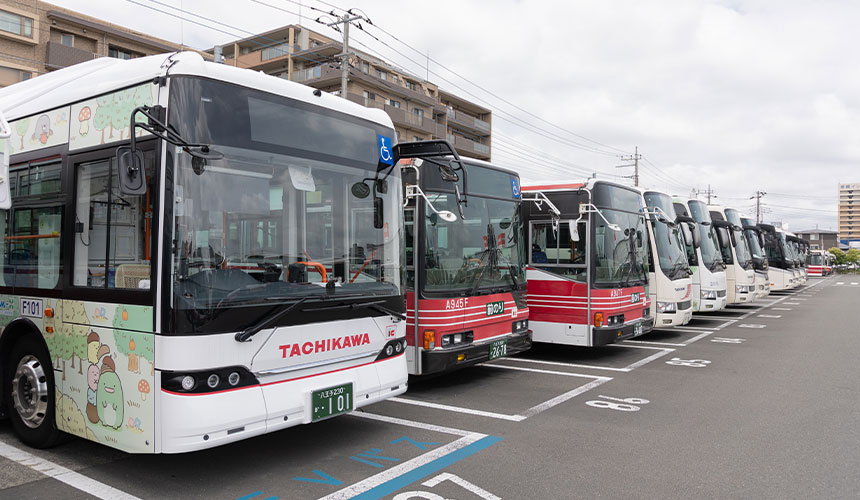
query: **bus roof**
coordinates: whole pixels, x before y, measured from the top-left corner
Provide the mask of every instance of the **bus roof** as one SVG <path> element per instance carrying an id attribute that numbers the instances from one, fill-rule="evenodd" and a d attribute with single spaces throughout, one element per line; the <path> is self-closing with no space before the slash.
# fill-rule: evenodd
<path id="1" fill-rule="evenodd" d="M 10 121 L 78 102 L 148 81 L 160 76 L 188 75 L 210 78 L 284 96 L 301 101 L 335 110 L 393 128 L 392 120 L 383 110 L 365 107 L 325 92 L 318 96 L 313 95 L 314 88 L 252 70 L 206 61 L 196 52 L 179 52 L 171 54 L 162 54 L 126 60 L 104 57 L 81 63 L 0 89 L 0 111 Z"/>

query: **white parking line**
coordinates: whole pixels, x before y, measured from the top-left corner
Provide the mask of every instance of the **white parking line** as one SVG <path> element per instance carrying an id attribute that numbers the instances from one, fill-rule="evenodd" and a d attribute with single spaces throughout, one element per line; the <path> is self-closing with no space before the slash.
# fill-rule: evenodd
<path id="1" fill-rule="evenodd" d="M 49 461 L 0 441 L 0 455 L 8 459 L 26 466 L 64 483 L 85 493 L 104 500 L 139 500 L 138 498 L 113 487 Z"/>
<path id="2" fill-rule="evenodd" d="M 521 413 L 512 415 L 486 411 L 450 405 L 446 405 L 398 397 L 389 398 L 388 401 L 466 414 L 509 421 L 520 422 L 541 412 L 553 407 L 611 380 L 611 377 L 529 368 L 517 367 L 493 363 L 482 365 L 487 367 L 536 373 L 592 379 L 591 381 L 532 407 Z M 508 360 L 519 360 L 519 358 L 504 358 Z"/>

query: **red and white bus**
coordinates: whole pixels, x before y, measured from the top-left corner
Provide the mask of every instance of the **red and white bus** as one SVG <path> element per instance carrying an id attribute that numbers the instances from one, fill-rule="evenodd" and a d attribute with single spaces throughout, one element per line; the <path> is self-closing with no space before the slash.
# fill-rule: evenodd
<path id="1" fill-rule="evenodd" d="M 521 199 L 518 174 L 479 160 L 459 157 L 446 140 L 398 144 L 395 148 L 395 158 L 410 158 L 400 161 L 406 192 L 405 206 L 407 277 L 407 362 L 410 374 L 425 375 L 468 366 L 525 351 L 531 344 L 526 296 L 525 247 L 520 209 Z"/>
<path id="2" fill-rule="evenodd" d="M 811 250 L 807 258 L 808 270 L 808 277 L 822 277 L 827 276 L 832 272 L 832 268 L 829 265 L 827 256 L 829 252 L 822 250 Z"/>
<path id="3" fill-rule="evenodd" d="M 534 341 L 585 346 L 600 346 L 645 334 L 653 328 L 654 320 L 651 316 L 648 295 L 648 239 L 642 195 L 636 189 L 604 180 L 590 179 L 586 182 L 536 185 L 522 188 L 524 199 L 534 203 L 523 203 L 522 212 L 529 234 L 528 287 L 530 321 Z"/>

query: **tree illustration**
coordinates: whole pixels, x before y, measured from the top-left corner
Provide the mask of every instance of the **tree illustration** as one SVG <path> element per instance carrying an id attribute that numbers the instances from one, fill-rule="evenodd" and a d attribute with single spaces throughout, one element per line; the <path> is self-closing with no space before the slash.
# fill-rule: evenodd
<path id="1" fill-rule="evenodd" d="M 105 144 L 105 129 L 111 126 L 112 120 L 112 111 L 114 99 L 112 94 L 110 94 L 96 98 L 96 111 L 93 120 L 93 125 L 95 129 L 101 131 L 101 143 Z M 113 139 L 113 129 L 111 128 L 109 138 Z"/>
<path id="2" fill-rule="evenodd" d="M 21 151 L 25 150 L 24 149 L 24 138 L 27 133 L 29 126 L 29 119 L 22 119 L 17 121 L 15 127 L 16 131 L 21 138 Z"/>
<path id="3" fill-rule="evenodd" d="M 119 306 L 115 314 L 113 324 L 115 328 L 115 338 L 117 346 L 117 350 L 128 357 L 128 370 L 136 373 L 140 373 L 140 358 L 148 360 L 151 364 L 154 363 L 154 336 L 151 334 L 129 331 L 128 328 L 132 327 L 134 319 L 129 317 L 129 311 L 121 306 Z"/>
<path id="4" fill-rule="evenodd" d="M 133 109 L 133 103 L 134 89 L 128 89 L 114 93 L 114 100 L 111 115 L 112 127 L 120 131 L 120 140 L 124 139 L 124 131 L 129 126 L 130 114 Z"/>

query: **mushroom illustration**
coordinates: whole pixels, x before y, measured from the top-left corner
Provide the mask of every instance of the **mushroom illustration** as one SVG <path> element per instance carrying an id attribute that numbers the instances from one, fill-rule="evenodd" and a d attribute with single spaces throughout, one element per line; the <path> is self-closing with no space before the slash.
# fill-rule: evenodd
<path id="1" fill-rule="evenodd" d="M 141 379 L 138 385 L 138 389 L 141 393 L 142 402 L 146 400 L 146 396 L 150 391 L 150 386 L 148 382 L 144 379 Z"/>
<path id="2" fill-rule="evenodd" d="M 84 106 L 79 113 L 78 118 L 81 124 L 79 134 L 81 136 L 87 136 L 89 129 L 89 121 L 92 115 L 91 110 L 89 106 Z"/>

